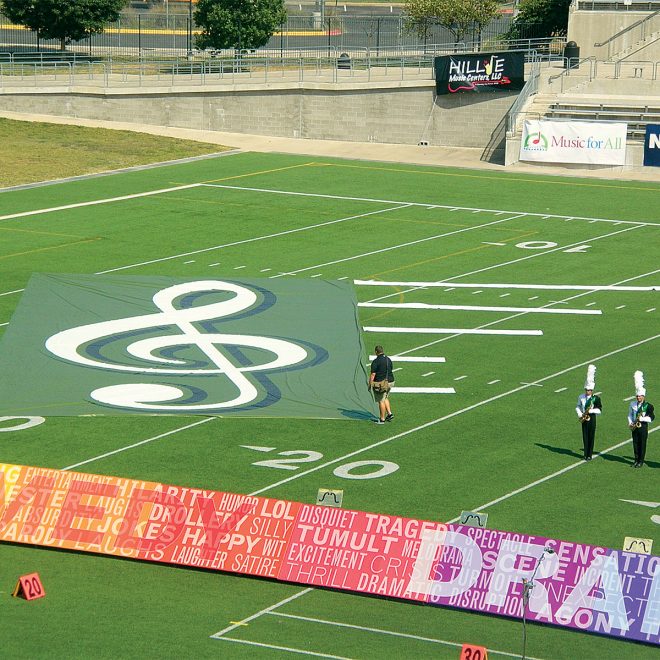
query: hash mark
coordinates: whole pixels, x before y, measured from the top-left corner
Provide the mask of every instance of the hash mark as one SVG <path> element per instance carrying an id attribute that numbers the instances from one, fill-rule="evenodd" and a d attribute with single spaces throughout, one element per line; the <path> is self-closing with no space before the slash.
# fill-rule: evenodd
<path id="1" fill-rule="evenodd" d="M 489 385 L 495 384 L 502 381 L 500 379 L 496 379 L 486 383 Z"/>
<path id="2" fill-rule="evenodd" d="M 553 392 L 557 393 L 560 393 L 568 389 L 566 388 L 568 387 L 565 387 L 558 389 Z"/>
<path id="3" fill-rule="evenodd" d="M 620 305 L 616 307 L 617 311 L 619 309 L 625 308 L 627 306 L 624 304 L 622 305 Z"/>
<path id="4" fill-rule="evenodd" d="M 428 372 L 424 374 L 422 374 L 422 377 L 426 377 L 434 374 L 436 372 L 432 371 L 430 372 Z"/>

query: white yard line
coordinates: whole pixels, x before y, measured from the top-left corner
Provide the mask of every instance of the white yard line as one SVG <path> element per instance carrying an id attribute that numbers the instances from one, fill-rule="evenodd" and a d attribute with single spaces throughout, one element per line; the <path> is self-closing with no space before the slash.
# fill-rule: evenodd
<path id="1" fill-rule="evenodd" d="M 503 223 L 516 218 L 514 216 L 485 223 L 477 226 L 467 227 L 420 239 L 358 254 L 343 258 L 321 263 L 306 267 L 281 273 L 271 277 L 274 278 L 297 274 L 311 270 L 315 270 L 322 267 L 336 264 L 372 256 L 439 239 L 454 235 L 477 230 L 494 225 Z"/>
<path id="2" fill-rule="evenodd" d="M 593 292 L 594 291 L 660 291 L 660 285 L 656 286 L 627 286 L 605 285 L 553 285 L 531 284 L 484 284 L 460 283 L 452 282 L 452 288 L 484 288 L 503 289 L 507 288 L 516 289 L 572 290 Z M 354 280 L 354 284 L 368 286 L 401 286 L 413 288 L 442 287 L 448 285 L 447 281 L 441 282 L 390 281 L 366 280 Z"/>
<path id="3" fill-rule="evenodd" d="M 567 466 L 564 468 L 530 483 L 525 485 L 487 503 L 479 505 L 470 510 L 481 511 L 541 484 L 546 482 L 572 470 L 587 465 L 585 461 L 581 460 Z M 613 451 L 632 442 L 631 437 L 625 440 L 594 454 L 594 459 Z M 457 523 L 460 519 L 460 515 L 452 520 L 446 521 L 448 524 Z M 660 426 L 648 431 L 651 433 L 660 430 Z"/>
<path id="4" fill-rule="evenodd" d="M 380 446 L 388 444 L 394 441 L 431 427 L 437 424 L 495 401 L 542 383 L 580 368 L 593 362 L 607 358 L 635 347 L 643 345 L 660 338 L 660 333 L 647 338 L 598 356 L 591 357 L 587 360 L 573 365 L 542 378 L 528 385 L 523 385 L 483 400 L 448 414 L 366 446 L 286 478 L 251 493 L 254 496 L 258 495 L 280 486 L 336 464 Z"/>
<path id="5" fill-rule="evenodd" d="M 263 609 L 256 613 L 217 632 L 210 636 L 215 638 L 220 637 L 248 623 L 253 620 L 278 608 L 312 591 L 312 588 L 305 588 L 299 592 L 268 607 Z"/>
<path id="6" fill-rule="evenodd" d="M 407 362 L 411 363 L 415 362 L 428 363 L 442 363 L 446 362 L 446 358 L 442 357 L 413 357 L 394 355 L 388 355 L 392 361 L 401 362 Z M 372 361 L 377 357 L 374 355 L 370 355 L 368 359 Z"/>
<path id="7" fill-rule="evenodd" d="M 408 639 L 419 641 L 445 645 L 458 648 L 462 648 L 462 643 L 458 643 L 440 639 L 393 631 L 384 629 L 362 626 L 340 622 L 277 612 L 268 612 L 269 615 L 327 625 L 341 628 L 345 628 Z M 502 651 L 498 651 L 488 647 L 488 654 L 496 654 L 516 658 L 520 658 L 520 654 L 514 654 Z M 530 656 L 525 656 L 532 660 L 538 660 Z"/>
<path id="8" fill-rule="evenodd" d="M 393 393 L 402 394 L 455 394 L 455 389 L 451 387 L 399 387 L 395 386 L 391 388 Z M 427 376 L 432 374 L 434 372 L 430 372 Z"/>
<path id="9" fill-rule="evenodd" d="M 366 332 L 387 333 L 433 334 L 441 334 L 462 335 L 466 334 L 475 335 L 500 335 L 523 336 L 540 336 L 543 334 L 542 330 L 493 330 L 477 328 L 441 328 L 419 327 L 396 327 L 374 326 L 365 326 L 361 329 Z"/>
<path id="10" fill-rule="evenodd" d="M 77 203 L 29 211 L 22 212 L 0 216 L 0 221 L 24 217 L 46 214 L 59 211 L 98 205 L 121 201 L 146 197 L 203 186 L 199 183 L 190 184 L 167 188 L 139 193 Z"/>
<path id="11" fill-rule="evenodd" d="M 225 637 L 220 637 L 219 640 L 263 648 L 279 651 L 283 651 L 316 657 L 327 658 L 337 660 L 353 660 L 351 657 L 339 656 L 317 652 L 309 651 L 302 649 L 291 647 L 287 647 L 279 645 L 269 644 L 247 640 Z"/>
<path id="12" fill-rule="evenodd" d="M 169 436 L 179 432 L 187 430 L 213 420 L 215 417 L 207 417 L 200 420 L 158 435 L 132 444 L 91 458 L 68 466 L 60 469 L 64 471 L 71 470 L 79 467 L 99 460 L 152 442 Z"/>
<path id="13" fill-rule="evenodd" d="M 376 203 L 387 204 L 403 204 L 411 206 L 433 209 L 443 209 L 453 211 L 457 210 L 498 214 L 505 214 L 526 215 L 543 219 L 554 218 L 624 224 L 658 227 L 657 223 L 647 223 L 639 221 L 614 220 L 610 219 L 535 213 L 522 211 L 454 206 L 436 204 L 369 198 L 312 193 L 285 191 L 273 189 L 266 189 L 250 187 L 233 186 L 221 184 L 203 183 L 199 186 L 266 193 L 289 196 L 295 196 Z"/>
<path id="14" fill-rule="evenodd" d="M 517 307 L 495 306 L 453 305 L 439 304 L 415 303 L 379 303 L 365 302 L 363 303 L 358 303 L 358 307 L 371 308 L 406 309 L 433 310 L 451 310 L 474 311 L 511 312 L 534 313 L 566 314 L 587 315 L 602 315 L 602 310 L 566 309 Z M 591 306 L 596 303 L 590 303 Z"/>

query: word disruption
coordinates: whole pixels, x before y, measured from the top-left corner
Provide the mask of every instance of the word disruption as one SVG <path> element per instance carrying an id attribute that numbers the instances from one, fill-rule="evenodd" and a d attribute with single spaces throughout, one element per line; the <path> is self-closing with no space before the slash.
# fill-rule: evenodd
<path id="1" fill-rule="evenodd" d="M 453 525 L 288 501 L 41 468 L 0 464 L 0 541 L 17 542 L 233 572 L 521 618 L 524 580 L 536 574 L 526 619 L 660 645 L 660 557 L 476 527 Z"/>

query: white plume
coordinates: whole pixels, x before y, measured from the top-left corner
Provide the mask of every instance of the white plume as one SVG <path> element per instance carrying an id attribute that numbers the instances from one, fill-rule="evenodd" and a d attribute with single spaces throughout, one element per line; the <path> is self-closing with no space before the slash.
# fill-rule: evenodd
<path id="1" fill-rule="evenodd" d="M 596 366 L 592 364 L 588 366 L 586 379 L 584 387 L 585 389 L 589 389 L 593 390 L 595 387 L 595 378 Z"/>
<path id="2" fill-rule="evenodd" d="M 634 372 L 634 378 L 635 390 L 637 395 L 645 395 L 646 392 L 644 386 L 644 379 L 643 372 L 638 370 Z"/>

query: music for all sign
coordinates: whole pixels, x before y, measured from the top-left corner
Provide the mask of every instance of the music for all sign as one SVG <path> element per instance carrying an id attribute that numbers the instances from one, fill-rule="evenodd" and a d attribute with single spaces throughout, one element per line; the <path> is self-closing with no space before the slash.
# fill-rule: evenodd
<path id="1" fill-rule="evenodd" d="M 97 275 L 33 274 L 8 329 L 0 341 L 0 415 L 161 414 L 190 414 L 365 419 L 376 414 L 375 404 L 366 387 L 367 376 L 354 291 L 349 283 L 306 279 L 193 279 Z"/>
<path id="2" fill-rule="evenodd" d="M 660 644 L 660 557 L 523 534 L 267 498 L 114 477 L 0 463 L 0 540 L 236 573 L 469 610 L 549 624 L 656 645 Z M 527 603 L 523 584 L 533 579 L 533 588 Z"/>
<path id="3" fill-rule="evenodd" d="M 519 155 L 521 161 L 586 164 L 625 165 L 627 124 L 619 122 L 589 122 L 538 120 L 526 120 L 524 123 Z"/>
<path id="4" fill-rule="evenodd" d="M 483 92 L 517 90 L 523 89 L 524 83 L 524 53 L 520 52 L 458 54 L 435 57 L 434 64 L 437 94 L 441 95 L 465 92 Z"/>

